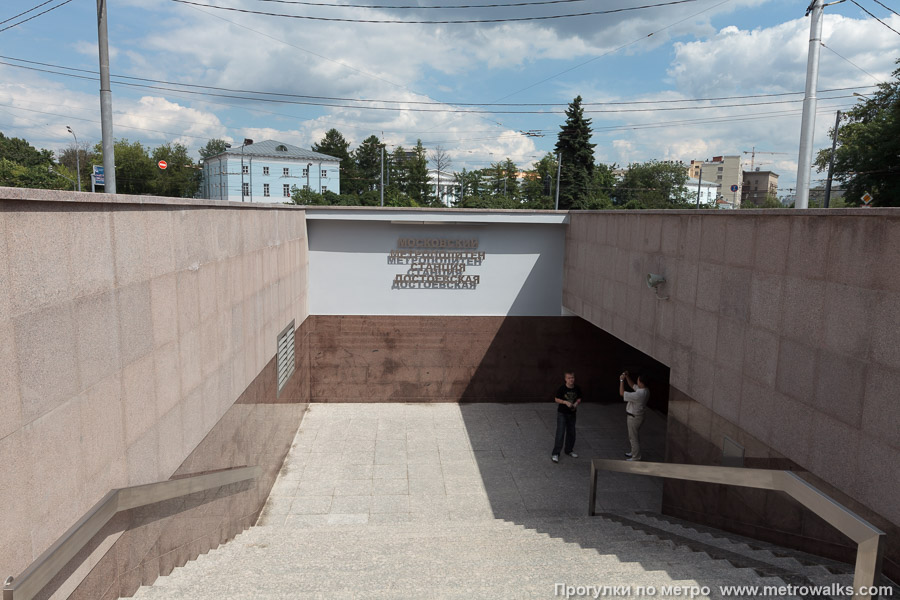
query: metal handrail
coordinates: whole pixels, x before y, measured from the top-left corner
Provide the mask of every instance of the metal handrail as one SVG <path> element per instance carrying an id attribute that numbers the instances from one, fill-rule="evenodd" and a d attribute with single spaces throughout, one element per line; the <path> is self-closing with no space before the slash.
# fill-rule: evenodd
<path id="1" fill-rule="evenodd" d="M 102 528 L 116 513 L 127 510 L 258 477 L 263 473 L 260 466 L 250 466 L 223 470 L 211 473 L 111 490 L 80 519 L 18 576 L 8 578 L 3 589 L 3 600 L 30 600 L 48 584 L 62 569 Z"/>
<path id="2" fill-rule="evenodd" d="M 693 481 L 780 491 L 787 494 L 857 543 L 857 554 L 853 580 L 854 599 L 870 600 L 872 595 L 858 592 L 874 587 L 881 572 L 885 533 L 790 471 L 670 463 L 638 462 L 594 458 L 591 462 L 591 483 L 589 501 L 589 516 L 595 516 L 597 471 L 601 470 Z"/>

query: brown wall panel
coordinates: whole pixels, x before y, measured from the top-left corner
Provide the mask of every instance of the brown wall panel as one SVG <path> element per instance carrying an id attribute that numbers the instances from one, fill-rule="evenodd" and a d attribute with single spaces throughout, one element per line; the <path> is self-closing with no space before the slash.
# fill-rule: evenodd
<path id="1" fill-rule="evenodd" d="M 660 384 L 655 399 L 658 408 L 665 408 L 668 369 L 580 318 L 572 317 L 311 316 L 307 319 L 309 334 L 310 402 L 548 402 L 557 386 L 561 384 L 564 370 L 574 369 L 587 400 L 600 402 L 617 401 L 617 375 L 624 367 L 634 371 L 643 369 L 656 376 Z"/>

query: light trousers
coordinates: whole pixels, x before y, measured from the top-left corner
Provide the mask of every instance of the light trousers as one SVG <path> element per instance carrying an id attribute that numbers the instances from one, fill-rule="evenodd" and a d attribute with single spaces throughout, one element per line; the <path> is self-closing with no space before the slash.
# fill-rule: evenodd
<path id="1" fill-rule="evenodd" d="M 629 441 L 631 446 L 631 454 L 633 459 L 641 459 L 641 453 L 639 435 L 639 431 L 644 419 L 644 415 L 642 414 L 637 416 L 627 416 L 627 425 Z"/>

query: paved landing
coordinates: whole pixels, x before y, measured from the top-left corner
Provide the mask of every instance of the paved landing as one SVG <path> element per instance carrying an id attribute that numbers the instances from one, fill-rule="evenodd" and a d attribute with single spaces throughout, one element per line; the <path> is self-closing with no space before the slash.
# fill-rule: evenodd
<path id="1" fill-rule="evenodd" d="M 590 458 L 621 458 L 628 446 L 623 405 L 583 405 L 579 411 L 575 449 L 578 459 L 562 455 L 559 465 L 549 461 L 556 424 L 555 404 L 311 404 L 258 524 L 305 526 L 373 524 L 424 521 L 469 521 L 554 516 L 583 516 L 587 513 Z M 660 510 L 661 480 L 617 473 L 600 473 L 597 510 Z M 663 460 L 665 416 L 650 412 L 642 429 L 645 460 Z"/>

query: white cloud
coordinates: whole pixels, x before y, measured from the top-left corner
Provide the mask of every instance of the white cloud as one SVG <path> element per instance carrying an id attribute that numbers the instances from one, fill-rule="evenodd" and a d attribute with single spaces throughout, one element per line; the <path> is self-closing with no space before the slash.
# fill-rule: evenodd
<path id="1" fill-rule="evenodd" d="M 809 19 L 796 19 L 773 27 L 742 31 L 732 25 L 706 40 L 674 44 L 675 60 L 668 73 L 680 91 L 692 96 L 727 95 L 750 89 L 767 92 L 797 91 L 804 89 L 808 53 Z M 888 80 L 894 68 L 894 61 L 900 52 L 900 38 L 876 21 L 854 19 L 826 13 L 823 28 L 824 43 L 859 67 L 855 67 L 825 48 L 821 49 L 819 88 L 831 88 L 874 84 L 875 80 L 859 69 L 867 71 L 880 81 Z M 894 16 L 886 22 L 900 30 L 900 17 Z"/>

